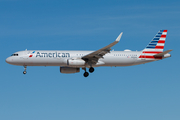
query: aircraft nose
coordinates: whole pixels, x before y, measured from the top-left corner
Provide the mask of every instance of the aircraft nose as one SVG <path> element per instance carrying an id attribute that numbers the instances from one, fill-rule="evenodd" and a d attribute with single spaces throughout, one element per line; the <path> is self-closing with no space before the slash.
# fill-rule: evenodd
<path id="1" fill-rule="evenodd" d="M 9 57 L 6 59 L 6 63 L 11 63 L 12 61 L 13 60 Z"/>

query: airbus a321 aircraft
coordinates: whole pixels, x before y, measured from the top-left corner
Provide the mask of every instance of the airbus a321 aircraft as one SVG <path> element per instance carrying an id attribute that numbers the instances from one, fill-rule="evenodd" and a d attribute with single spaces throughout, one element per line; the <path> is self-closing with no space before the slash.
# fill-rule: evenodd
<path id="1" fill-rule="evenodd" d="M 30 50 L 20 51 L 13 54 L 9 57 L 6 60 L 7 63 L 14 65 L 24 66 L 24 69 L 23 74 L 27 74 L 26 70 L 27 66 L 60 66 L 60 72 L 63 73 L 75 73 L 80 72 L 80 68 L 81 68 L 85 71 L 84 73 L 84 77 L 86 77 L 90 74 L 86 71 L 86 68 L 89 68 L 90 73 L 94 72 L 94 67 L 107 66 L 129 66 L 142 64 L 159 60 L 172 56 L 168 53 L 173 50 L 168 50 L 163 52 L 165 42 L 167 33 L 167 30 L 160 30 L 151 41 L 147 46 L 146 48 L 141 51 L 133 51 L 129 50 L 119 51 L 111 51 L 111 47 L 112 47 L 119 42 L 122 35 L 122 33 L 120 33 L 120 34 L 114 42 L 96 51 L 61 51 L 53 50 L 55 51 Z"/>

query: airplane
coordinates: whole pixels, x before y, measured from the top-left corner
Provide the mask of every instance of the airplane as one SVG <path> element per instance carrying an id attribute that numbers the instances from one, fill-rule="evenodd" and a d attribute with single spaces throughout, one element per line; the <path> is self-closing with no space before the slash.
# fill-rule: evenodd
<path id="1" fill-rule="evenodd" d="M 85 76 L 83 77 L 88 77 L 90 72 L 91 73 L 95 72 L 94 71 L 94 67 L 107 66 L 131 66 L 136 65 L 143 64 L 164 59 L 172 56 L 168 53 L 172 51 L 173 50 L 168 50 L 163 52 L 165 42 L 167 33 L 167 30 L 160 30 L 151 41 L 147 46 L 146 48 L 141 51 L 132 51 L 127 49 L 123 51 L 114 51 L 110 49 L 119 42 L 123 33 L 121 32 L 115 41 L 108 45 L 96 51 L 70 51 L 62 50 L 64 51 L 52 50 L 51 51 L 45 50 L 28 50 L 16 52 L 6 59 L 6 62 L 13 65 L 24 66 L 24 69 L 23 74 L 27 73 L 26 68 L 27 70 L 27 66 L 60 66 L 60 72 L 68 74 L 69 73 L 76 73 L 80 72 L 80 68 L 81 68 L 85 71 L 83 75 Z M 86 68 L 89 68 L 89 74 L 87 71 Z"/>

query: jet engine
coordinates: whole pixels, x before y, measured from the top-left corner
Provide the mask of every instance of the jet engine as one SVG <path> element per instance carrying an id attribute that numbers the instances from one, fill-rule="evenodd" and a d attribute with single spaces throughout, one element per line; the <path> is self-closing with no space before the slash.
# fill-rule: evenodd
<path id="1" fill-rule="evenodd" d="M 74 66 L 78 66 L 85 65 L 85 61 L 81 59 L 68 59 L 67 61 L 67 65 Z"/>
<path id="2" fill-rule="evenodd" d="M 71 73 L 75 73 L 80 72 L 80 68 L 76 68 L 68 67 L 60 67 L 60 72 L 63 73 L 67 73 L 65 74 Z"/>

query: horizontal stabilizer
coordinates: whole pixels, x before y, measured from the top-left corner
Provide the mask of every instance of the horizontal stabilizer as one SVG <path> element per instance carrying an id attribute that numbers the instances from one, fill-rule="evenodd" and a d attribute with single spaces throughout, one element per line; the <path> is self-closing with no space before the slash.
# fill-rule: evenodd
<path id="1" fill-rule="evenodd" d="M 154 57 L 162 57 L 166 54 L 172 51 L 173 50 L 167 50 L 167 51 L 154 55 Z"/>

